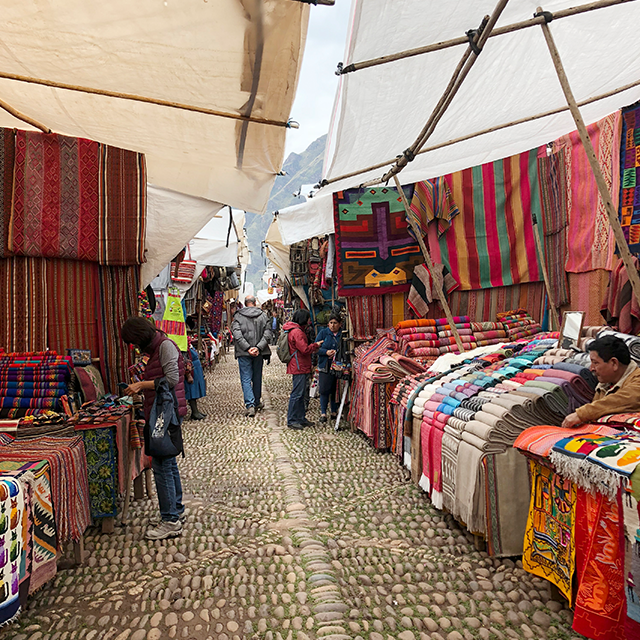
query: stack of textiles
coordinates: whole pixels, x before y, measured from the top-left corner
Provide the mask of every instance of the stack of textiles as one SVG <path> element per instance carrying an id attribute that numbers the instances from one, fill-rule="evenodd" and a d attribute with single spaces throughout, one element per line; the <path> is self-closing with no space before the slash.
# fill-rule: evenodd
<path id="1" fill-rule="evenodd" d="M 73 365 L 70 357 L 58 355 L 52 351 L 28 353 L 10 353 L 0 354 L 0 418 L 17 418 L 47 410 L 58 410 L 62 408 L 61 398 L 68 394 L 68 386 Z"/>
<path id="2" fill-rule="evenodd" d="M 517 309 L 502 313 L 497 313 L 497 320 L 503 324 L 510 342 L 526 337 L 531 336 L 541 332 L 541 326 L 529 314 L 525 309 Z"/>
<path id="3" fill-rule="evenodd" d="M 433 320 L 429 319 L 406 320 L 399 323 L 396 327 L 396 334 L 403 344 L 403 352 L 408 355 L 414 357 L 426 356 L 435 357 L 448 352 L 459 352 L 451 327 L 446 318 Z M 478 347 L 472 331 L 468 317 L 463 316 L 453 318 L 465 351 Z"/>
<path id="4" fill-rule="evenodd" d="M 470 327 L 473 333 L 477 346 L 482 347 L 501 343 L 506 341 L 507 333 L 504 328 L 504 325 L 500 322 L 472 322 Z"/>
<path id="5" fill-rule="evenodd" d="M 45 411 L 37 415 L 27 416 L 19 420 L 19 425 L 13 434 L 17 440 L 34 438 L 43 436 L 70 437 L 74 435 L 75 431 L 74 427 L 67 416 L 63 414 L 50 411 Z"/>
<path id="6" fill-rule="evenodd" d="M 607 327 L 597 333 L 597 338 L 603 337 L 607 335 L 612 335 L 618 337 L 623 340 L 629 349 L 632 359 L 638 363 L 640 363 L 640 336 L 631 335 L 615 331 L 612 329 Z"/>
<path id="7" fill-rule="evenodd" d="M 90 522 L 89 499 L 86 458 L 82 437 L 78 436 L 73 438 L 44 437 L 25 441 L 16 441 L 4 437 L 0 438 L 0 466 L 5 461 L 16 463 L 23 463 L 45 461 L 49 463 L 52 500 L 54 510 L 58 549 L 69 540 L 79 541 Z"/>

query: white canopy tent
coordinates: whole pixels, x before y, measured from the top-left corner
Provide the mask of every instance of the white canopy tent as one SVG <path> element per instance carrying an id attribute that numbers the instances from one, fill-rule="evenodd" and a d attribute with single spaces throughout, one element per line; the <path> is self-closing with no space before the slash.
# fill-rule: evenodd
<path id="1" fill-rule="evenodd" d="M 275 176 L 281 170 L 287 122 L 295 92 L 307 27 L 309 6 L 290 0 L 215 0 L 191 2 L 152 0 L 89 2 L 85 0 L 0 0 L 3 18 L 0 63 L 0 126 L 42 130 L 91 139 L 147 154 L 148 181 L 157 187 L 210 200 L 209 218 L 224 204 L 260 213 L 265 209 Z M 184 206 L 177 220 L 169 208 L 157 208 L 149 220 L 147 244 L 150 256 L 145 279 L 175 255 L 173 245 L 184 246 L 207 221 L 201 208 L 196 215 Z"/>
<path id="2" fill-rule="evenodd" d="M 288 245 L 317 236 L 334 233 L 333 193 L 326 193 L 322 196 L 309 198 L 306 202 L 280 210 L 275 220 L 278 227 L 283 244 Z"/>

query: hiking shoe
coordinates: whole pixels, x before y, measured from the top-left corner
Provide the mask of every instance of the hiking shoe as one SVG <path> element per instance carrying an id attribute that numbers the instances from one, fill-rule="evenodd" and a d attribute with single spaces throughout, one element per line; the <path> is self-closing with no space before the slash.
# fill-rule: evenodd
<path id="1" fill-rule="evenodd" d="M 302 424 L 298 423 L 292 423 L 287 425 L 289 429 L 302 430 L 306 427 Z"/>
<path id="2" fill-rule="evenodd" d="M 315 423 L 305 419 L 306 420 L 303 420 L 301 424 L 304 426 L 302 427 L 311 427 L 315 426 Z"/>
<path id="3" fill-rule="evenodd" d="M 252 417 L 253 417 L 257 414 L 256 413 L 255 407 L 251 406 L 247 408 L 247 416 Z"/>
<path id="4" fill-rule="evenodd" d="M 256 407 L 257 411 L 262 411 L 264 408 L 264 404 L 261 400 Z"/>
<path id="5" fill-rule="evenodd" d="M 179 521 L 175 522 L 165 521 L 164 520 L 156 527 L 147 529 L 145 537 L 150 540 L 161 540 L 178 537 L 182 532 L 182 523 Z"/>
<path id="6" fill-rule="evenodd" d="M 324 414 L 322 414 L 319 419 L 320 423 L 326 423 L 327 421 L 327 416 Z"/>

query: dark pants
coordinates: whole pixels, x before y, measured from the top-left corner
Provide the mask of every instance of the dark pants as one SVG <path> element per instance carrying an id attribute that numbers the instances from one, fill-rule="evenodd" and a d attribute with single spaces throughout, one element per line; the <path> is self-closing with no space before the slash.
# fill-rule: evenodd
<path id="1" fill-rule="evenodd" d="M 262 354 L 256 357 L 246 356 L 238 357 L 238 362 L 245 406 L 247 407 L 256 407 L 260 404 L 261 398 L 262 377 L 264 360 Z"/>
<path id="2" fill-rule="evenodd" d="M 152 457 L 152 465 L 158 498 L 161 517 L 163 521 L 177 522 L 180 516 L 184 511 L 184 507 L 182 503 L 182 486 L 176 457 L 164 458 Z"/>
<path id="3" fill-rule="evenodd" d="M 330 373 L 320 372 L 319 375 L 319 389 L 321 414 L 326 415 L 329 403 L 331 400 L 331 410 L 332 414 L 336 414 L 338 409 L 338 404 L 336 400 L 336 394 L 337 380 L 335 376 Z"/>
<path id="4" fill-rule="evenodd" d="M 306 411 L 308 403 L 308 374 L 292 374 L 292 389 L 289 401 L 287 419 L 287 424 L 304 424 Z"/>

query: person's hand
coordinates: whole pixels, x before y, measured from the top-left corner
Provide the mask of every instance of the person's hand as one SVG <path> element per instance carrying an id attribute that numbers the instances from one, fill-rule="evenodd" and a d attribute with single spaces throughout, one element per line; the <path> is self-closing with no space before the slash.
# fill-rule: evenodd
<path id="1" fill-rule="evenodd" d="M 143 386 L 142 382 L 134 382 L 129 385 L 124 391 L 126 395 L 134 395 L 139 394 L 143 391 Z"/>
<path id="2" fill-rule="evenodd" d="M 328 357 L 332 357 L 335 356 L 336 352 L 336 350 L 328 350 L 326 353 L 326 354 Z"/>
<path id="3" fill-rule="evenodd" d="M 568 415 L 564 420 L 561 426 L 564 428 L 570 428 L 578 425 L 582 422 L 575 412 Z"/>
<path id="4" fill-rule="evenodd" d="M 260 353 L 259 349 L 256 347 L 250 347 L 248 351 L 249 354 L 254 357 L 258 356 Z"/>

